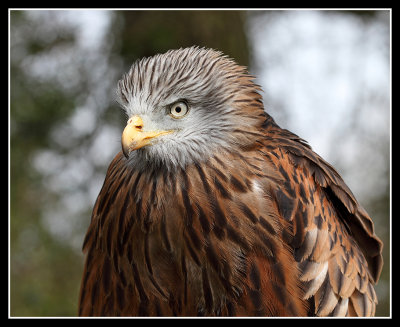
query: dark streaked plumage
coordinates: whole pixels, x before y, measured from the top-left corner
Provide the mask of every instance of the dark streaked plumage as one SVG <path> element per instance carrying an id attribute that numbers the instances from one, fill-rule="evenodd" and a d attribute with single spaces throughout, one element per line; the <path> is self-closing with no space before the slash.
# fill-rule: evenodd
<path id="1" fill-rule="evenodd" d="M 382 243 L 374 233 L 373 223 L 334 168 L 317 155 L 306 142 L 287 130 L 281 129 L 264 110 L 258 87 L 244 69 L 216 51 L 193 47 L 172 51 L 136 62 L 119 83 L 119 99 L 129 117 L 140 116 L 140 123 L 135 124 L 138 133 L 146 132 L 146 128 L 173 131 L 156 137 L 158 141 L 117 155 L 110 165 L 102 188 L 95 205 L 83 248 L 87 256 L 82 281 L 78 314 L 85 316 L 374 316 L 377 299 L 373 285 L 378 281 L 382 266 Z M 174 119 L 167 113 L 172 104 L 182 100 L 190 109 L 184 118 Z"/>

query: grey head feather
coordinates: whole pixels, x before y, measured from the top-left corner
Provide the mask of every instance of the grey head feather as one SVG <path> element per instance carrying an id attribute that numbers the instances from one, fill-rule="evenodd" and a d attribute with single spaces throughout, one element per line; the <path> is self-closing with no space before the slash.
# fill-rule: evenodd
<path id="1" fill-rule="evenodd" d="M 138 168 L 146 168 L 152 165 L 158 167 L 162 166 L 168 169 L 179 167 L 184 168 L 187 164 L 204 160 L 217 151 L 221 152 L 232 148 L 237 143 L 232 138 L 232 131 L 238 128 L 238 111 L 235 107 L 235 97 L 248 90 L 252 85 L 246 87 L 242 86 L 242 77 L 248 76 L 245 68 L 238 65 L 218 51 L 196 47 L 190 47 L 166 52 L 136 61 L 118 83 L 117 95 L 118 101 L 129 117 L 133 115 L 140 115 L 143 119 L 145 127 L 162 130 L 174 129 L 174 133 L 162 136 L 153 145 L 144 147 L 131 153 L 129 160 Z M 168 113 L 169 107 L 175 102 L 181 100 L 186 101 L 190 109 L 187 115 L 180 119 L 173 119 Z"/>

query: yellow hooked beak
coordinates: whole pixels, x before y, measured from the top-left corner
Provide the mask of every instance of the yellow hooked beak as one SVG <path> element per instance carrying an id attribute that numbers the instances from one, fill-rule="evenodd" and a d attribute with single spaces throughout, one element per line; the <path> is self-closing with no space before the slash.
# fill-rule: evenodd
<path id="1" fill-rule="evenodd" d="M 127 125 L 124 130 L 122 134 L 121 142 L 122 146 L 122 150 L 126 158 L 128 158 L 129 154 L 133 151 L 150 144 L 152 139 L 162 135 L 172 133 L 172 131 L 143 131 L 143 122 L 140 116 L 132 116 L 128 121 Z"/>

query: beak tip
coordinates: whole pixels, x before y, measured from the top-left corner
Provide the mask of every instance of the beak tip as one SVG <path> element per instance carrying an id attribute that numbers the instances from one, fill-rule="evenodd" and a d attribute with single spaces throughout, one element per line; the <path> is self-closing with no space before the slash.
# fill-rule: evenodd
<path id="1" fill-rule="evenodd" d="M 126 159 L 128 159 L 131 151 L 129 147 L 129 146 L 124 145 L 123 141 L 122 143 L 121 141 L 122 145 L 122 149 L 123 155 L 124 155 Z"/>
<path id="2" fill-rule="evenodd" d="M 129 159 L 129 153 L 128 153 L 123 150 L 124 151 L 122 151 L 125 158 L 128 159 Z"/>

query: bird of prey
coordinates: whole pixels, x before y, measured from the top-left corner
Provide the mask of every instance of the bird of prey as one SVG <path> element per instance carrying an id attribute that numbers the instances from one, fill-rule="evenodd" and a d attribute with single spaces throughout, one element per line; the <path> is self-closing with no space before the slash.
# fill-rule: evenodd
<path id="1" fill-rule="evenodd" d="M 260 88 L 246 69 L 216 50 L 194 47 L 173 50 L 136 61 L 118 83 L 118 101 L 129 117 L 121 138 L 122 148 L 110 164 L 102 188 L 95 204 L 83 247 L 86 257 L 80 292 L 79 315 L 84 316 L 374 316 L 378 297 L 374 289 L 382 268 L 382 243 L 375 233 L 373 222 L 335 169 L 311 149 L 307 142 L 288 130 L 280 128 L 264 109 Z"/>

